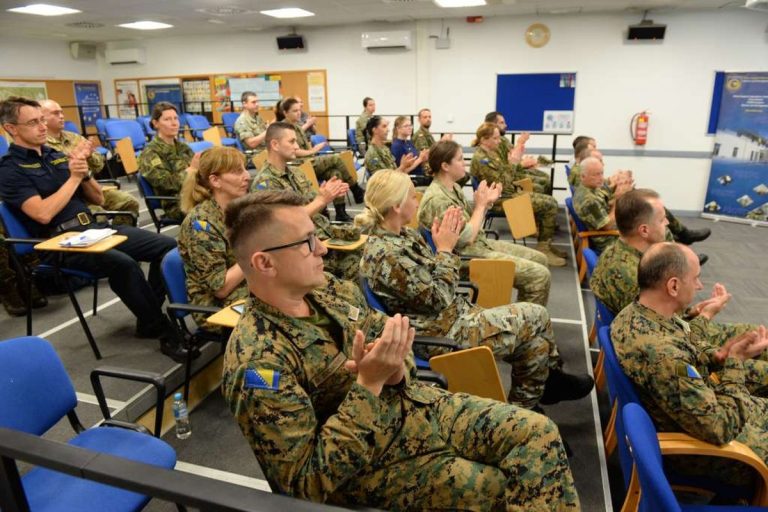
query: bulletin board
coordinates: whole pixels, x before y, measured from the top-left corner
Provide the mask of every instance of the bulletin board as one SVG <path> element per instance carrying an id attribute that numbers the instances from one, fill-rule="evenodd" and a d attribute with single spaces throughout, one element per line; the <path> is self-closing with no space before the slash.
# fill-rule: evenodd
<path id="1" fill-rule="evenodd" d="M 573 134 L 575 86 L 576 88 L 576 74 L 567 72 L 561 73 L 517 74 L 498 74 L 497 80 L 496 110 L 503 114 L 510 131 L 520 131 Z"/>

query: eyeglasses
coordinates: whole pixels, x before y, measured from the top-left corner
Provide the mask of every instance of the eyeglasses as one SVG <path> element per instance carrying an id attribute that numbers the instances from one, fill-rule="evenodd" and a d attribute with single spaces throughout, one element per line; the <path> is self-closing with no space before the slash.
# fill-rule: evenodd
<path id="1" fill-rule="evenodd" d="M 310 253 L 314 253 L 316 249 L 317 245 L 317 238 L 314 232 L 309 235 L 310 236 L 306 239 L 295 242 L 287 244 L 269 248 L 261 250 L 260 252 L 270 252 L 302 245 L 302 244 L 306 243 L 309 248 Z"/>
<path id="2" fill-rule="evenodd" d="M 21 123 L 9 123 L 11 124 L 19 126 L 24 126 L 32 128 L 40 125 L 44 125 L 46 124 L 46 120 L 45 116 L 40 118 L 32 119 L 28 121 Z"/>

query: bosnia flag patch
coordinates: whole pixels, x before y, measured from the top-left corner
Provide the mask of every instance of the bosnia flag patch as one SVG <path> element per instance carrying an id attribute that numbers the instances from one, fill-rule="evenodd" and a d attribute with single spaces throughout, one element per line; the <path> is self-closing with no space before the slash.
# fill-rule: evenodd
<path id="1" fill-rule="evenodd" d="M 488 165 L 490 162 L 490 160 L 488 159 L 481 159 L 480 162 L 481 165 Z"/>
<path id="2" fill-rule="evenodd" d="M 687 363 L 686 368 L 687 376 L 691 378 L 696 378 L 701 379 L 701 376 L 695 367 Z"/>
<path id="3" fill-rule="evenodd" d="M 265 190 L 268 188 L 268 184 L 265 182 L 261 182 L 256 185 L 256 189 L 259 190 Z"/>
<path id="4" fill-rule="evenodd" d="M 208 222 L 203 220 L 197 220 L 193 221 L 193 228 L 195 231 L 202 232 L 209 232 L 210 230 L 210 226 Z"/>
<path id="5" fill-rule="evenodd" d="M 264 369 L 247 369 L 245 373 L 245 389 L 260 389 L 274 391 L 278 391 L 279 389 L 280 372 L 276 370 Z"/>

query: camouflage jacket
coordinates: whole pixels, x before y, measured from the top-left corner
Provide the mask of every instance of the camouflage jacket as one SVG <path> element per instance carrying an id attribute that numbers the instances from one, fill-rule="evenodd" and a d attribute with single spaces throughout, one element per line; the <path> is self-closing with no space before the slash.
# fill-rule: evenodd
<path id="1" fill-rule="evenodd" d="M 415 147 L 418 151 L 427 150 L 431 148 L 435 143 L 434 137 L 428 129 L 421 127 L 413 134 L 412 141 Z M 427 160 L 421 164 L 424 174 L 430 176 L 432 173 Z"/>
<path id="2" fill-rule="evenodd" d="M 156 195 L 167 196 L 178 196 L 187 175 L 185 171 L 190 164 L 194 155 L 192 149 L 185 143 L 175 140 L 173 145 L 165 143 L 156 135 L 151 142 L 143 149 L 140 155 L 138 165 L 143 177 L 151 184 Z M 178 202 L 170 201 L 162 201 L 161 204 L 167 216 L 172 218 L 183 219 L 184 215 L 181 211 Z"/>
<path id="3" fill-rule="evenodd" d="M 418 217 L 420 226 L 431 229 L 432 223 L 435 217 L 441 218 L 447 209 L 454 206 L 462 209 L 465 225 L 455 249 L 461 255 L 479 254 L 485 251 L 492 251 L 493 249 L 487 240 L 484 231 L 480 230 L 474 242 L 470 243 L 472 235 L 472 228 L 468 223 L 473 211 L 460 186 L 455 183 L 451 189 L 444 186 L 439 180 L 435 178 L 426 190 L 419 204 Z"/>
<path id="4" fill-rule="evenodd" d="M 234 131 L 244 148 L 260 151 L 265 149 L 266 147 L 264 142 L 253 148 L 249 148 L 245 143 L 245 140 L 249 138 L 261 135 L 267 128 L 267 124 L 260 115 L 252 116 L 248 111 L 244 110 L 237 119 L 234 125 Z"/>
<path id="5" fill-rule="evenodd" d="M 62 130 L 59 138 L 57 139 L 48 134 L 46 144 L 56 150 L 68 155 L 80 142 L 86 139 L 78 134 L 70 131 Z M 103 170 L 105 163 L 104 157 L 96 151 L 93 151 L 87 159 L 88 167 L 92 173 L 97 174 Z"/>
<path id="6" fill-rule="evenodd" d="M 602 252 L 597 265 L 590 280 L 590 286 L 597 298 L 615 315 L 636 299 L 639 292 L 637 281 L 637 269 L 642 253 L 629 245 L 619 238 Z"/>
<path id="7" fill-rule="evenodd" d="M 372 290 L 381 300 L 388 312 L 407 315 L 418 334 L 430 336 L 445 336 L 462 316 L 476 308 L 461 295 L 457 295 L 456 290 L 459 279 L 459 257 L 446 251 L 434 254 L 418 232 L 404 227 L 400 234 L 395 234 L 377 226 L 372 232 L 364 248 L 359 272 L 367 279 Z"/>
<path id="8" fill-rule="evenodd" d="M 398 166 L 389 148 L 385 145 L 378 146 L 373 144 L 370 144 L 365 154 L 364 164 L 368 172 L 371 174 L 378 170 L 385 169 L 397 169 Z"/>
<path id="9" fill-rule="evenodd" d="M 500 143 L 497 149 L 499 156 L 501 160 L 504 164 L 509 165 L 509 152 L 513 147 L 510 140 L 505 136 L 501 136 Z"/>
<path id="10" fill-rule="evenodd" d="M 366 147 L 364 131 L 371 116 L 364 110 L 361 114 L 356 121 L 355 126 L 355 136 L 358 147 L 360 151 L 364 151 L 367 149 Z"/>
<path id="11" fill-rule="evenodd" d="M 248 292 L 245 280 L 224 299 L 215 298 L 215 291 L 224 286 L 227 270 L 237 262 L 225 235 L 224 213 L 215 200 L 211 198 L 202 202 L 191 209 L 182 223 L 178 237 L 178 248 L 185 266 L 187 290 L 191 304 L 222 307 L 230 303 L 248 297 Z M 198 325 L 203 325 L 206 314 L 198 314 L 194 316 Z"/>
<path id="12" fill-rule="evenodd" d="M 502 197 L 507 198 L 513 197 L 519 193 L 520 189 L 514 182 L 525 177 L 521 175 L 517 166 L 512 166 L 503 162 L 497 152 L 487 152 L 484 148 L 477 146 L 473 155 L 470 167 L 470 174 L 479 181 L 486 180 L 488 184 L 497 183 L 501 183 L 503 188 Z"/>
<path id="13" fill-rule="evenodd" d="M 328 284 L 307 294 L 306 299 L 314 313 L 314 321 L 290 317 L 255 297 L 249 299 L 244 313 L 230 338 L 225 354 L 222 388 L 223 394 L 274 491 L 313 501 L 340 501 L 333 495 L 356 475 L 390 465 L 418 454 L 427 425 L 402 413 L 405 401 L 430 404 L 445 396 L 446 392 L 421 384 L 408 374 L 405 381 L 395 386 L 386 386 L 378 398 L 355 382 L 357 378 L 343 367 L 350 356 L 356 330 L 361 330 L 367 342 L 380 335 L 387 317 L 369 308 L 356 283 L 337 280 L 328 274 Z M 413 360 L 409 357 L 406 365 L 413 370 Z"/>
<path id="14" fill-rule="evenodd" d="M 659 431 L 686 432 L 699 439 L 716 444 L 723 444 L 749 434 L 748 424 L 753 417 L 765 414 L 765 399 L 753 398 L 745 386 L 745 377 L 750 367 L 767 364 L 762 361 L 749 360 L 743 363 L 737 359 L 728 357 L 721 366 L 713 358 L 715 349 L 707 339 L 708 319 L 699 316 L 689 324 L 678 317 L 667 318 L 637 302 L 633 302 L 618 314 L 611 327 L 612 338 L 618 358 L 625 373 L 634 383 L 644 405 L 653 419 Z M 763 386 L 768 372 L 762 371 Z"/>
<path id="15" fill-rule="evenodd" d="M 581 184 L 581 180 L 580 176 L 581 170 L 580 164 L 576 163 L 571 167 L 570 173 L 568 176 L 568 183 L 573 190 Z"/>
<path id="16" fill-rule="evenodd" d="M 598 231 L 604 229 L 615 229 L 615 226 L 610 219 L 610 209 L 609 200 L 603 188 L 593 189 L 580 185 L 575 189 L 573 197 L 573 205 L 577 214 L 589 231 Z M 589 238 L 590 246 L 600 253 L 617 240 L 615 236 L 599 236 Z"/>

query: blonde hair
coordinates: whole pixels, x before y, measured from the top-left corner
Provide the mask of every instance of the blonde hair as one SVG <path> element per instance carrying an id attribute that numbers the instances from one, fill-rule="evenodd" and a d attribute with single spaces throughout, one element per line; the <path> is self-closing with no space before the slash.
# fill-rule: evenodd
<path id="1" fill-rule="evenodd" d="M 356 216 L 354 220 L 355 225 L 366 231 L 381 224 L 385 217 L 394 206 L 403 207 L 413 187 L 410 177 L 405 173 L 396 170 L 384 169 L 376 172 L 367 182 L 364 199 L 365 208 L 362 213 Z"/>
<path id="2" fill-rule="evenodd" d="M 483 139 L 489 138 L 493 136 L 494 131 L 498 130 L 498 126 L 494 123 L 485 122 L 479 126 L 476 132 L 476 138 L 472 141 L 471 146 L 478 146 Z"/>
<path id="3" fill-rule="evenodd" d="M 393 124 L 392 140 L 394 141 L 395 140 L 399 138 L 398 135 L 398 131 L 401 126 L 408 120 L 409 120 L 409 117 L 405 116 L 398 116 L 395 120 Z"/>
<path id="4" fill-rule="evenodd" d="M 212 191 L 209 179 L 211 175 L 218 175 L 239 170 L 245 163 L 245 156 L 235 148 L 219 146 L 207 149 L 201 153 L 198 170 L 193 168 L 184 181 L 181 192 L 181 208 L 184 213 L 189 212 L 196 205 L 212 197 Z"/>

